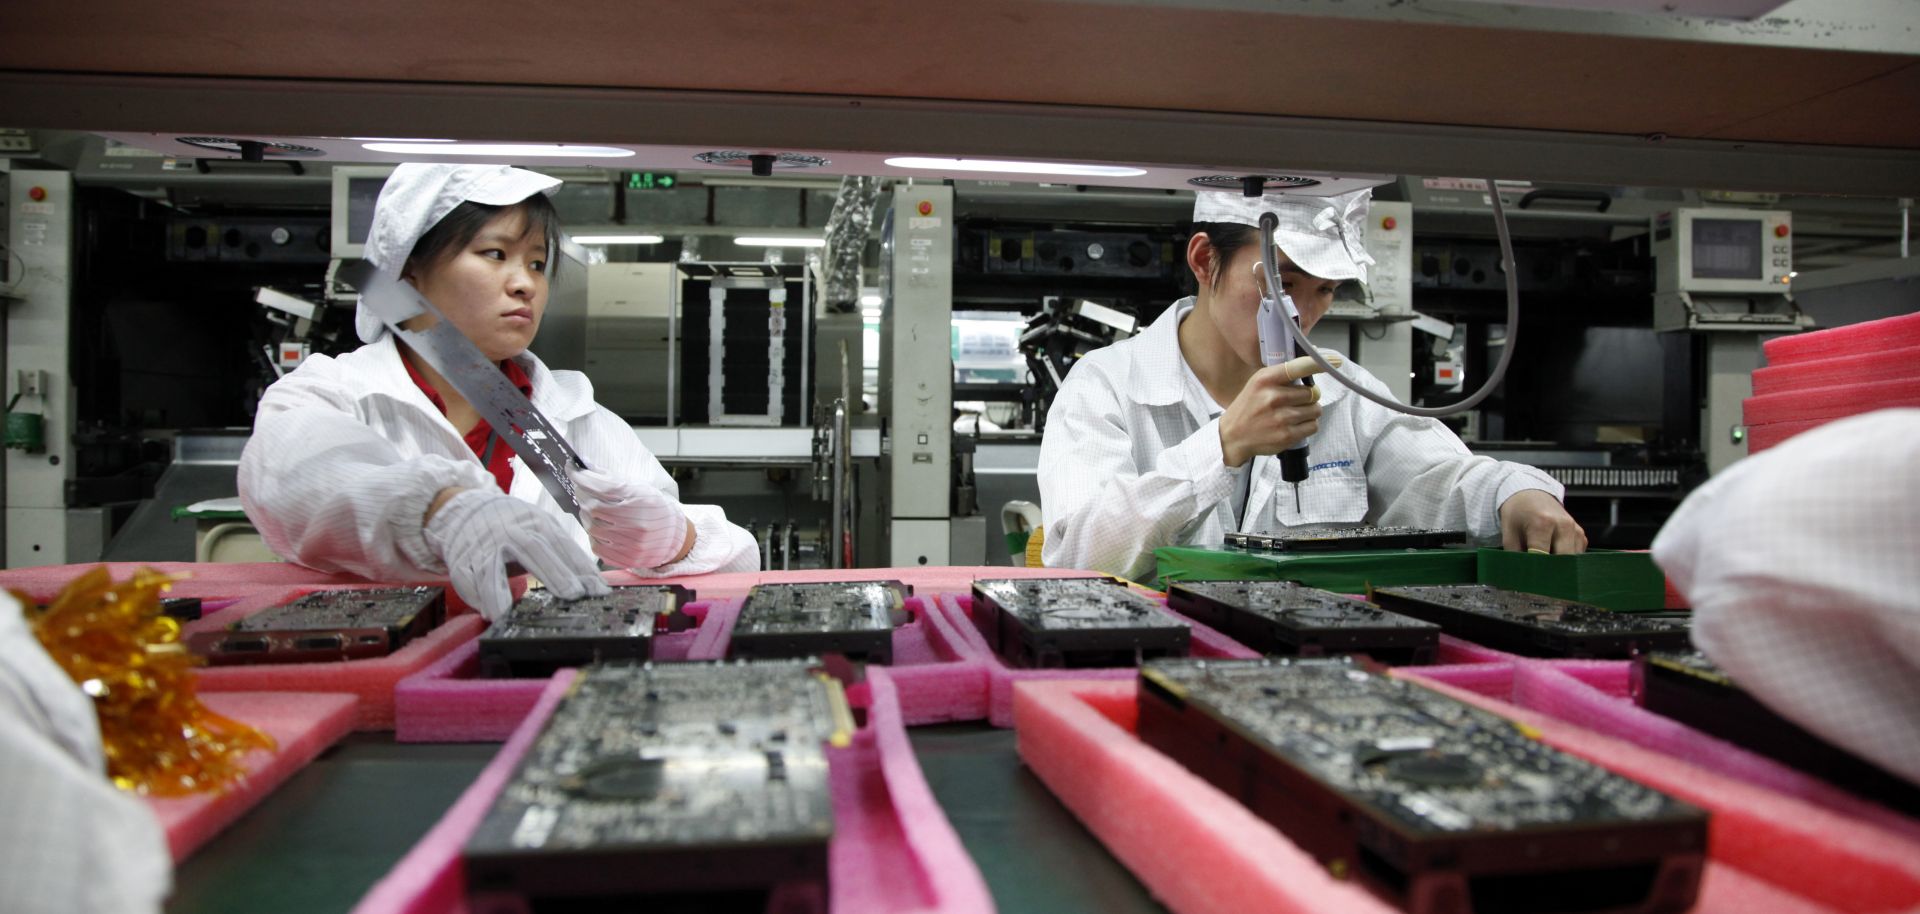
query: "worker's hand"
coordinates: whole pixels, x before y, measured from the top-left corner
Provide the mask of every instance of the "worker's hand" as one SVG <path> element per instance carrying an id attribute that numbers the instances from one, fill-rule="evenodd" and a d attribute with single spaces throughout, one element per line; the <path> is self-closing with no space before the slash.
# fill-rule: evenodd
<path id="1" fill-rule="evenodd" d="M 694 529 L 677 500 L 648 483 L 623 480 L 604 473 L 576 468 L 571 473 L 583 511 L 581 519 L 594 545 L 594 551 L 610 563 L 626 568 L 652 569 L 680 560 L 691 548 L 695 538 Z"/>
<path id="2" fill-rule="evenodd" d="M 433 512 L 424 529 L 425 540 L 445 561 L 450 582 L 461 598 L 492 622 L 509 610 L 512 600 L 505 565 L 515 561 L 562 600 L 610 593 L 592 557 L 578 546 L 569 527 L 571 522 L 504 493 L 473 489 L 455 493 Z"/>
<path id="3" fill-rule="evenodd" d="M 1318 431 L 1320 412 L 1318 388 L 1297 385 L 1292 382 L 1322 370 L 1311 358 L 1303 356 L 1278 365 L 1265 367 L 1254 373 L 1221 417 L 1219 426 L 1223 458 L 1228 467 L 1239 467 L 1255 456 L 1276 454 L 1296 446 Z"/>
<path id="4" fill-rule="evenodd" d="M 1499 507 L 1499 514 L 1503 548 L 1510 551 L 1544 552 L 1555 554 L 1577 554 L 1586 551 L 1587 539 L 1583 529 L 1566 511 L 1560 501 L 1547 491 L 1527 488 L 1512 495 Z"/>

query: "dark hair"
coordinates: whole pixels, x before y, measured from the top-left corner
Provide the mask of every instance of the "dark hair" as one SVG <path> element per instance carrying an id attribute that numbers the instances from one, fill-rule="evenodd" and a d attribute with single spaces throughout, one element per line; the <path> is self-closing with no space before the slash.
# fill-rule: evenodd
<path id="1" fill-rule="evenodd" d="M 521 238 L 538 229 L 546 239 L 547 275 L 550 281 L 557 271 L 557 247 L 560 229 L 558 215 L 550 199 L 544 193 L 537 193 L 515 204 L 500 206 L 467 201 L 461 203 L 420 237 L 407 257 L 407 269 L 438 264 L 469 244 L 487 224 L 499 215 L 518 210 L 524 219 Z"/>
<path id="2" fill-rule="evenodd" d="M 1236 223 L 1204 222 L 1194 222 L 1190 235 L 1206 234 L 1215 253 L 1215 260 L 1213 268 L 1214 281 L 1212 285 L 1216 285 L 1226 266 L 1240 250 L 1258 244 L 1259 232 L 1254 227 Z M 1197 276 L 1190 271 L 1187 275 L 1188 282 L 1197 290 Z"/>

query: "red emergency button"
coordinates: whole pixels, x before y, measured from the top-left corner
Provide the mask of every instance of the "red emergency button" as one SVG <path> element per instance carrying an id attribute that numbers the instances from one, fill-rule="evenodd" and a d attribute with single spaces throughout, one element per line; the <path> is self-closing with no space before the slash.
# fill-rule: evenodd
<path id="1" fill-rule="evenodd" d="M 1391 216 L 1387 216 L 1382 219 L 1381 224 L 1382 229 L 1388 231 L 1394 230 L 1397 226 L 1397 222 L 1395 218 Z"/>
<path id="2" fill-rule="evenodd" d="M 929 201 L 921 201 L 918 205 L 918 211 L 920 215 L 925 216 L 931 215 L 933 211 L 933 204 Z"/>
<path id="3" fill-rule="evenodd" d="M 1790 227 L 1785 224 L 1778 224 L 1773 231 L 1777 238 L 1786 238 L 1790 233 Z"/>
<path id="4" fill-rule="evenodd" d="M 43 187 L 35 186 L 28 190 L 28 195 L 31 200 L 37 202 L 44 201 L 48 195 L 46 191 Z"/>

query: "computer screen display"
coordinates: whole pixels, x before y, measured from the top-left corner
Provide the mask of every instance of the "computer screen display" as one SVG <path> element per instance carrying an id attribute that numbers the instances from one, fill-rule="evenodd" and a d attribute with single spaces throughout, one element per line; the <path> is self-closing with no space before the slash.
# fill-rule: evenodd
<path id="1" fill-rule="evenodd" d="M 1691 257 L 1693 279 L 1761 279 L 1764 262 L 1761 221 L 1757 219 L 1696 219 L 1691 222 Z"/>

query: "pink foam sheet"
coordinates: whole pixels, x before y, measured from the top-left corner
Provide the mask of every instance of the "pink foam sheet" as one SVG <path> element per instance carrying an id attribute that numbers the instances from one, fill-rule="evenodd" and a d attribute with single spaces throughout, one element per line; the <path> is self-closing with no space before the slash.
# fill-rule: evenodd
<path id="1" fill-rule="evenodd" d="M 266 732 L 276 741 L 276 749 L 251 752 L 243 761 L 245 779 L 220 791 L 173 798 L 148 798 L 148 802 L 165 831 L 174 862 L 183 861 L 352 729 L 357 698 L 353 695 L 302 693 L 217 693 L 203 696 L 204 703 L 213 711 Z"/>
<path id="2" fill-rule="evenodd" d="M 1010 667 L 989 646 L 973 621 L 973 598 L 971 592 L 944 595 L 937 601 L 940 610 L 947 614 L 949 626 L 961 636 L 962 649 L 986 669 L 988 685 L 988 722 L 997 727 L 1013 727 L 1013 687 L 1018 682 L 1060 680 L 1128 680 L 1138 675 L 1136 668 L 1086 669 L 1030 669 Z M 1191 625 L 1190 655 L 1195 657 L 1241 659 L 1256 658 L 1262 655 L 1209 627 L 1168 608 L 1167 612 Z"/>
<path id="3" fill-rule="evenodd" d="M 1802 389 L 1748 398 L 1743 401 L 1743 419 L 1747 426 L 1836 419 L 1885 408 L 1920 406 L 1920 377 L 1905 377 L 1859 383 Z"/>
<path id="4" fill-rule="evenodd" d="M 1882 351 L 1920 347 L 1920 312 L 1864 322 L 1824 330 L 1778 337 L 1764 342 L 1764 353 L 1769 366 L 1775 366 L 1855 356 Z"/>
<path id="5" fill-rule="evenodd" d="M 145 568 L 180 577 L 167 595 L 209 598 L 239 598 L 262 592 L 303 586 L 322 587 L 365 582 L 285 563 L 108 562 L 19 568 L 0 570 L 0 588 L 22 590 L 40 601 L 50 598 L 79 576 L 103 564 L 115 580 L 129 580 L 136 570 Z"/>
<path id="6" fill-rule="evenodd" d="M 898 691 L 904 719 L 910 725 L 981 719 L 987 714 L 987 673 L 984 664 L 962 645 L 962 634 L 956 631 L 950 619 L 936 608 L 937 598 L 924 592 L 903 600 L 910 619 L 896 628 L 892 637 L 894 657 L 889 670 Z M 687 660 L 703 661 L 725 659 L 743 600 L 718 600 L 687 654 Z"/>
<path id="7" fill-rule="evenodd" d="M 898 692 L 887 670 L 869 668 L 867 681 L 849 690 L 850 700 L 867 708 L 867 722 L 848 747 L 828 750 L 836 834 L 829 850 L 831 909 L 836 914 L 891 914 L 898 911 L 932 914 L 983 914 L 994 910 L 984 883 L 929 790 L 913 757 L 899 714 Z M 574 671 L 561 671 L 547 686 L 534 708 L 492 762 L 435 827 L 355 908 L 356 914 L 449 914 L 466 910 L 460 851 L 573 679 Z"/>
<path id="8" fill-rule="evenodd" d="M 479 633 L 486 624 L 476 613 L 453 615 L 436 628 L 386 657 L 331 662 L 221 666 L 201 668 L 196 675 L 199 690 L 206 692 L 318 692 L 349 693 L 360 697 L 354 729 L 365 732 L 395 729 L 395 693 L 398 682 L 437 661 Z M 218 628 L 315 590 L 344 588 L 303 587 L 292 590 L 280 590 L 249 598 L 186 626 L 189 633 Z M 361 583 L 355 587 L 386 586 Z"/>
<path id="9" fill-rule="evenodd" d="M 1684 761 L 1718 775 L 1798 799 L 1831 812 L 1920 841 L 1920 822 L 1833 786 L 1827 782 L 1639 707 L 1629 696 L 1630 661 L 1527 661 L 1517 664 L 1458 667 L 1402 668 L 1395 673 L 1427 682 L 1439 682 L 1530 710 Z"/>
<path id="10" fill-rule="evenodd" d="M 1822 804 L 1743 781 L 1708 768 L 1520 706 L 1446 683 L 1429 669 L 1403 668 L 1395 673 L 1534 728 L 1545 742 L 1707 809 L 1712 815 L 1709 838 L 1711 860 L 1790 894 L 1839 911 L 1866 912 L 1908 911 L 1920 905 L 1920 841 L 1898 831 L 1853 817 Z M 1516 694 L 1553 688 L 1540 684 L 1554 672 L 1543 663 L 1527 663 L 1516 666 Z M 1703 899 L 1700 910 L 1709 910 L 1714 899 Z M 1533 697 L 1524 700 L 1545 704 L 1544 699 Z"/>
<path id="11" fill-rule="evenodd" d="M 1255 911 L 1282 914 L 1391 914 L 1398 911 L 1357 884 L 1334 878 L 1313 858 L 1239 803 L 1136 738 L 1136 685 L 1130 681 L 1028 681 L 1016 685 L 1015 709 L 1018 750 L 1023 760 L 1061 800 L 1164 904 L 1179 914 L 1240 914 Z M 1731 866 L 1709 861 L 1696 911 L 1732 914 L 1810 914 L 1843 910 L 1813 901 Z"/>
<path id="12" fill-rule="evenodd" d="M 1101 576 L 1094 572 L 1063 569 L 998 566 L 913 566 L 892 568 L 816 569 L 715 574 L 666 579 L 640 577 L 625 571 L 611 572 L 607 576 L 611 584 L 654 583 L 678 583 L 694 589 L 706 598 L 743 597 L 753 585 L 763 583 L 810 583 L 875 580 L 898 580 L 914 587 L 917 593 L 966 592 L 976 579 L 1091 577 Z"/>
<path id="13" fill-rule="evenodd" d="M 1920 345 L 1910 347 L 1850 354 L 1832 358 L 1803 361 L 1765 367 L 1755 370 L 1752 375 L 1753 393 L 1756 397 L 1802 389 L 1848 384 L 1856 384 L 1905 377 L 1920 377 Z"/>
<path id="14" fill-rule="evenodd" d="M 538 701 L 550 677 L 488 679 L 480 675 L 478 633 L 435 661 L 397 682 L 394 695 L 396 739 L 401 742 L 496 742 L 506 740 Z M 710 616 L 710 602 L 696 601 L 687 604 L 684 611 L 700 622 L 700 626 L 680 632 L 656 634 L 652 650 L 655 660 L 672 661 L 688 660 L 689 649 Z"/>

